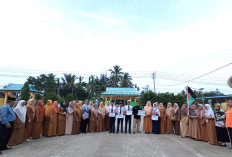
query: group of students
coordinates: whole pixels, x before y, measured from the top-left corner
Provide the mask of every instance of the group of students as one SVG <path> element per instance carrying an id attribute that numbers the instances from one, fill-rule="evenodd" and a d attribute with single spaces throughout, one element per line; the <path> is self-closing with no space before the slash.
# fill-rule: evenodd
<path id="1" fill-rule="evenodd" d="M 52 136 L 71 135 L 90 132 L 90 133 L 97 132 L 109 131 L 109 133 L 119 133 L 119 129 L 121 133 L 131 133 L 131 128 L 132 118 L 133 116 L 133 133 L 141 133 L 140 130 L 141 119 L 143 116 L 143 131 L 148 134 L 152 133 L 157 134 L 174 134 L 192 138 L 198 140 L 206 141 L 212 144 L 224 146 L 226 142 L 231 142 L 232 130 L 232 99 L 227 100 L 228 110 L 225 114 L 220 104 L 215 104 L 215 110 L 214 112 L 209 104 L 199 104 L 197 109 L 195 104 L 193 104 L 189 107 L 185 104 L 183 104 L 181 110 L 176 102 L 173 106 L 169 102 L 166 109 L 162 103 L 155 102 L 152 106 L 149 100 L 143 110 L 140 105 L 140 101 L 136 101 L 136 106 L 131 107 L 129 99 L 124 107 L 122 101 L 116 106 L 114 101 L 108 102 L 104 105 L 103 100 L 100 101 L 99 107 L 90 100 L 90 104 L 87 98 L 83 106 L 83 101 L 76 102 L 75 100 L 66 105 L 65 100 L 59 103 L 56 101 L 48 100 L 45 106 L 43 101 L 39 100 L 35 106 L 35 100 L 31 99 L 27 101 L 21 100 L 17 103 L 17 106 L 13 108 L 15 102 L 15 98 L 9 98 L 6 104 L 0 108 L 0 151 L 11 149 L 11 148 L 7 146 L 12 146 L 23 143 L 25 141 L 31 141 L 31 139 L 37 139 L 43 136 L 51 137 Z M 115 121 L 117 121 L 117 130 L 115 130 Z M 125 126 L 123 131 L 124 116 L 125 118 Z M 139 111 L 142 111 L 142 115 Z"/>

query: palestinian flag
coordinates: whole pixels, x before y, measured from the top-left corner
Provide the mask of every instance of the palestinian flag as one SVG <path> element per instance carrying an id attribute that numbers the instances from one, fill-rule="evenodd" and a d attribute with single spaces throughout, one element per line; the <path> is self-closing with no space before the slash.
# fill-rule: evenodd
<path id="1" fill-rule="evenodd" d="M 196 96 L 190 87 L 187 86 L 187 104 L 191 106 L 192 102 L 194 102 L 196 97 Z"/>

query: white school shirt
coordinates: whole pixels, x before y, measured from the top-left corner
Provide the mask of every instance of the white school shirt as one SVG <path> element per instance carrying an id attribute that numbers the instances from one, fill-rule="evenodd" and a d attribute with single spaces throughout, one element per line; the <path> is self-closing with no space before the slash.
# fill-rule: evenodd
<path id="1" fill-rule="evenodd" d="M 112 111 L 111 109 L 113 108 L 113 112 L 114 114 L 116 111 L 116 107 L 114 106 L 112 107 L 111 105 L 108 109 L 108 112 L 111 113 Z"/>
<path id="2" fill-rule="evenodd" d="M 125 110 L 125 108 L 124 107 L 120 108 L 120 106 L 117 108 L 117 114 L 120 114 L 120 110 L 121 108 L 121 114 L 125 114 L 123 113 Z"/>
<path id="3" fill-rule="evenodd" d="M 127 110 L 128 112 L 128 105 L 127 105 L 124 107 L 126 112 Z M 133 108 L 130 104 L 129 106 L 129 110 L 132 110 Z"/>

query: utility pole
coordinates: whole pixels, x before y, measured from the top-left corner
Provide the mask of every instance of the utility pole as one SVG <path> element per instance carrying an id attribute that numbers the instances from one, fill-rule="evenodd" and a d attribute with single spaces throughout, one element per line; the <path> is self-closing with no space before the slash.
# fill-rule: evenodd
<path id="1" fill-rule="evenodd" d="M 152 77 L 154 85 L 154 93 L 156 93 L 155 83 L 155 79 L 156 75 L 155 76 L 156 73 L 157 72 L 153 73 L 152 72 Z"/>

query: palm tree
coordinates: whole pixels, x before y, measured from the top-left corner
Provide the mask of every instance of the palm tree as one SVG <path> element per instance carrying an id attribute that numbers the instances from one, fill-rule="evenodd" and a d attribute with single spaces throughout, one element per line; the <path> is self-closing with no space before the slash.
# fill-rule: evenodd
<path id="1" fill-rule="evenodd" d="M 109 69 L 110 73 L 111 71 L 110 81 L 110 85 L 111 83 L 113 87 L 118 87 L 118 85 L 120 81 L 122 78 L 123 72 L 122 71 L 122 67 L 121 69 L 119 65 L 115 65 L 114 67 L 113 65 L 113 69 Z"/>
<path id="2" fill-rule="evenodd" d="M 132 79 L 130 75 L 128 74 L 130 73 L 124 73 L 120 82 L 121 87 L 133 87 Z"/>
<path id="3" fill-rule="evenodd" d="M 66 74 L 65 72 L 64 77 L 61 78 L 62 80 L 63 87 L 67 90 L 70 90 L 71 88 L 72 95 L 73 97 L 73 93 L 75 85 L 75 80 L 77 79 L 76 75 L 68 74 Z"/>

